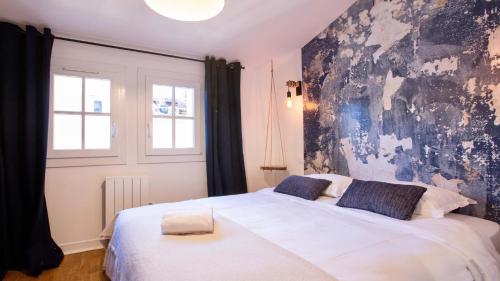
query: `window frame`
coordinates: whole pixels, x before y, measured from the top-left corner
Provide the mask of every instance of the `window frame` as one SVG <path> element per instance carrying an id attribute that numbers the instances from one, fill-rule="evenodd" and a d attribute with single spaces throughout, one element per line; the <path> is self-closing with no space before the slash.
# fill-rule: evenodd
<path id="1" fill-rule="evenodd" d="M 180 162 L 200 162 L 204 161 L 204 144 L 202 141 L 204 138 L 204 122 L 202 122 L 204 114 L 202 90 L 204 77 L 189 73 L 181 73 L 166 71 L 147 69 L 139 69 L 138 74 L 139 89 L 138 116 L 138 163 L 157 163 Z M 160 118 L 170 118 L 172 121 L 172 148 L 152 148 L 153 137 L 152 124 L 154 116 L 152 110 L 153 84 L 169 86 L 173 88 L 172 96 L 174 104 L 173 108 L 175 111 L 175 87 L 194 88 L 194 116 L 192 117 L 170 116 L 165 116 Z M 175 119 L 185 119 L 194 120 L 194 148 L 175 148 Z"/>
<path id="2" fill-rule="evenodd" d="M 124 164 L 125 152 L 126 129 L 124 125 L 122 114 L 123 103 L 125 99 L 124 77 L 124 69 L 119 66 L 69 59 L 57 58 L 52 60 L 50 75 L 49 125 L 47 155 L 47 167 L 75 166 L 82 166 L 116 164 Z M 82 79 L 82 106 L 81 111 L 77 112 L 65 111 L 58 111 L 54 110 L 54 79 L 55 75 L 78 77 Z M 69 149 L 61 150 L 53 148 L 54 134 L 53 128 L 54 116 L 56 113 L 75 115 L 81 116 L 82 145 L 81 149 Z M 110 113 L 94 113 L 85 111 L 85 78 L 107 79 L 111 82 L 110 105 Z M 85 149 L 85 116 L 110 116 L 110 149 Z"/>

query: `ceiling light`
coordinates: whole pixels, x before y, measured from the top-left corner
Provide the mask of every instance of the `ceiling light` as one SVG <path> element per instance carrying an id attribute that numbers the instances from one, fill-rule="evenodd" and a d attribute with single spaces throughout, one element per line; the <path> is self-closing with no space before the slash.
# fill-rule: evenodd
<path id="1" fill-rule="evenodd" d="M 149 7 L 160 15 L 173 19 L 183 21 L 203 21 L 217 16 L 224 8 L 224 0 L 144 0 Z"/>

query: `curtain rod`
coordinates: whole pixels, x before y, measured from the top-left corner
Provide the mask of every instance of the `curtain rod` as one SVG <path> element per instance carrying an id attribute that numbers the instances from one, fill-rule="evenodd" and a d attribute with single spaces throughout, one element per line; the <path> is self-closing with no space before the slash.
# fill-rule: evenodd
<path id="1" fill-rule="evenodd" d="M 84 44 L 97 46 L 110 48 L 122 50 L 135 52 L 147 54 L 160 56 L 178 59 L 185 60 L 200 62 L 204 63 L 205 61 L 204 60 L 188 57 L 174 55 L 163 53 L 155 52 L 144 50 L 119 46 L 100 43 L 95 42 L 76 39 L 64 37 L 56 36 L 54 36 L 55 39 L 72 42 Z M 241 67 L 242 69 L 246 69 L 242 66 Z"/>

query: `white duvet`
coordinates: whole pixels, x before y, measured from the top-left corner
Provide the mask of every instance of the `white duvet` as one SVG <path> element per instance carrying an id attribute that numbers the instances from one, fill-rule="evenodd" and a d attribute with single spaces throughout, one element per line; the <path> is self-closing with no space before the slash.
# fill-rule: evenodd
<path id="1" fill-rule="evenodd" d="M 337 280 L 410 280 L 420 281 L 435 280 L 460 280 L 494 281 L 500 280 L 500 258 L 491 242 L 480 237 L 462 222 L 450 219 L 415 218 L 411 221 L 400 221 L 369 212 L 338 207 L 326 201 L 309 201 L 286 195 L 275 193 L 270 189 L 265 189 L 258 192 L 241 195 L 218 197 L 155 205 L 122 211 L 117 217 L 105 264 L 106 271 L 112 280 L 170 280 L 162 270 L 161 255 L 176 255 L 176 253 L 161 252 L 160 226 L 162 215 L 170 208 L 203 206 L 213 208 L 215 214 L 236 223 L 262 238 L 306 261 L 325 272 Z M 188 263 L 185 268 L 179 268 L 179 273 L 190 268 Z M 287 280 L 285 275 L 282 280 Z"/>

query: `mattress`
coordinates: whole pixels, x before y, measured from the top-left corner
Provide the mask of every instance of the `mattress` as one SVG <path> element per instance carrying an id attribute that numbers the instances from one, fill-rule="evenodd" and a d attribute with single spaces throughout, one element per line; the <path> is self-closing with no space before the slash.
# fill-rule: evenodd
<path id="1" fill-rule="evenodd" d="M 233 264 L 228 270 L 238 266 L 237 272 L 248 272 L 262 257 L 258 255 L 243 255 L 236 264 L 230 254 L 234 249 L 223 245 L 206 253 L 193 251 L 193 246 L 224 238 L 225 233 L 218 232 L 210 236 L 190 236 L 189 241 L 164 241 L 168 239 L 160 234 L 161 216 L 170 209 L 201 207 L 210 207 L 214 209 L 216 227 L 220 218 L 239 225 L 243 229 L 281 249 L 329 276 L 334 280 L 358 281 L 399 280 L 418 281 L 422 280 L 487 281 L 500 280 L 500 258 L 491 241 L 480 235 L 469 225 L 470 221 L 458 216 L 435 219 L 416 218 L 411 221 L 402 221 L 369 212 L 337 207 L 330 198 L 321 198 L 316 201 L 309 201 L 287 195 L 275 193 L 270 188 L 258 192 L 240 195 L 209 198 L 149 206 L 122 211 L 117 217 L 105 262 L 106 273 L 113 280 L 188 280 L 194 273 L 200 276 L 212 271 L 215 260 L 223 270 L 227 264 Z M 270 258 L 266 272 L 275 268 L 294 268 L 289 264 L 277 264 Z M 176 258 L 192 262 L 177 263 L 174 269 L 165 271 L 169 263 Z M 279 279 L 265 278 L 251 278 L 247 280 L 288 280 L 291 276 L 281 275 Z M 240 275 L 233 278 L 203 278 L 203 280 L 242 280 Z M 197 258 L 211 256 L 210 263 Z M 194 247 L 201 252 L 205 247 Z M 171 247 L 166 243 L 178 243 Z"/>

